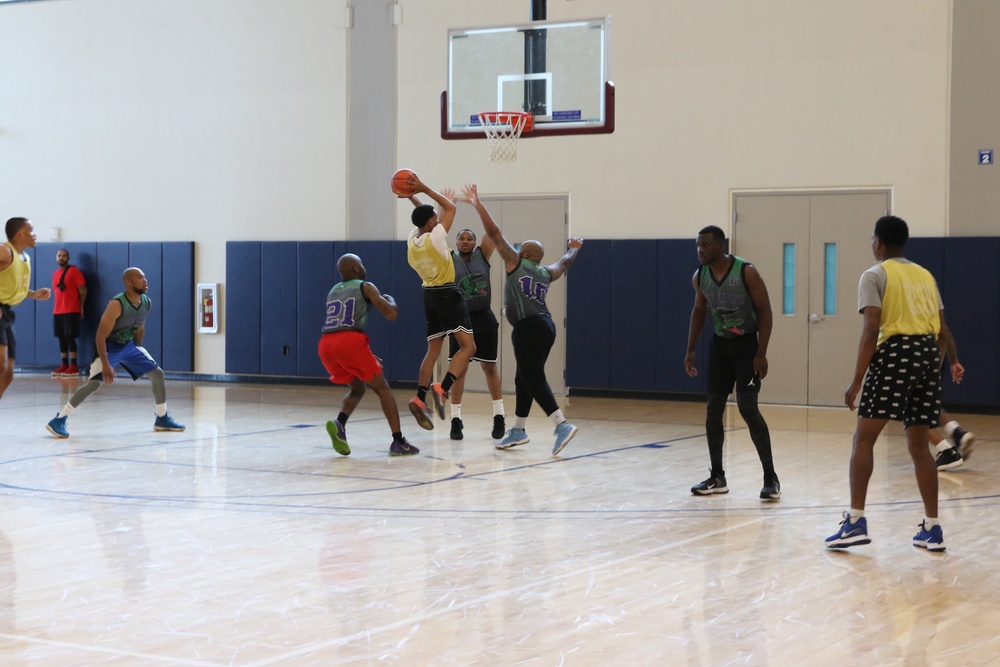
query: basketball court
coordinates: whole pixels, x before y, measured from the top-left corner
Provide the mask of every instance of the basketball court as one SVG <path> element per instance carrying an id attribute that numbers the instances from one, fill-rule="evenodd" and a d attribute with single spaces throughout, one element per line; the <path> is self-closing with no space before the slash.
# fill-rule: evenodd
<path id="1" fill-rule="evenodd" d="M 416 457 L 389 458 L 390 433 L 374 396 L 366 396 L 346 427 L 352 456 L 334 454 L 322 425 L 336 414 L 344 388 L 168 382 L 170 412 L 188 428 L 184 433 L 155 433 L 148 381 L 106 386 L 69 419 L 69 440 L 52 439 L 43 427 L 80 381 L 19 374 L 0 407 L 5 512 L 0 519 L 0 661 L 6 665 L 232 666 L 367 664 L 406 665 L 835 665 L 999 665 L 996 542 L 991 529 L 1000 515 L 995 483 L 997 417 L 963 416 L 963 424 L 981 437 L 965 468 L 940 475 L 941 511 L 948 551 L 934 555 L 909 544 L 923 513 L 899 426 L 879 441 L 867 512 L 873 544 L 844 553 L 822 547 L 847 505 L 847 465 L 854 418 L 844 409 L 766 406 L 783 493 L 781 502 L 761 503 L 759 463 L 742 421 L 732 406 L 726 415 L 728 496 L 694 497 L 688 490 L 708 468 L 701 403 L 572 398 L 560 400 L 580 432 L 559 458 L 550 457 L 551 424 L 536 410 L 528 422 L 531 444 L 505 451 L 494 450 L 488 396 L 469 393 L 464 405 L 465 441 L 451 441 L 444 421 L 432 432 L 420 430 L 403 407 L 409 392 L 397 392 L 406 437 L 423 451 Z"/>

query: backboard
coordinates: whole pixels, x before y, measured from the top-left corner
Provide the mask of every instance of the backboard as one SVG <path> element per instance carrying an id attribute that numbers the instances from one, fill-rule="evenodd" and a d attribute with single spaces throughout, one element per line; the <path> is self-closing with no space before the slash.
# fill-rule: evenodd
<path id="1" fill-rule="evenodd" d="M 441 95 L 441 132 L 444 139 L 483 138 L 484 133 L 478 114 L 488 111 L 527 111 L 534 115 L 534 129 L 521 138 L 560 134 L 611 133 L 614 129 L 614 86 L 608 79 L 610 16 L 598 19 L 571 21 L 541 21 L 507 26 L 448 30 L 448 89 Z"/>

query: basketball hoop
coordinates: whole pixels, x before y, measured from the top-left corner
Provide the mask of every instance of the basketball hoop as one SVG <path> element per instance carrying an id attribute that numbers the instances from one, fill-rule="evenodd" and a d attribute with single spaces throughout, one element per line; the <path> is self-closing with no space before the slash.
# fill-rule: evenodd
<path id="1" fill-rule="evenodd" d="M 524 112 L 505 111 L 483 112 L 478 115 L 490 145 L 490 163 L 517 162 L 517 145 L 522 132 L 531 132 L 533 128 L 533 114 Z"/>

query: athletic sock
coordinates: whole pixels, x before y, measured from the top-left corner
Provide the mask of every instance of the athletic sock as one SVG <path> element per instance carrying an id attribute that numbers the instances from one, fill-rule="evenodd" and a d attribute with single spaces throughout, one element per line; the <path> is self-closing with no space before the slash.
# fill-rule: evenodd
<path id="1" fill-rule="evenodd" d="M 557 409 L 557 410 L 550 414 L 549 417 L 553 424 L 557 426 L 566 420 L 561 410 Z"/>
<path id="2" fill-rule="evenodd" d="M 445 393 L 449 392 L 457 378 L 451 372 L 447 372 L 444 377 L 441 386 Z"/>
<path id="3" fill-rule="evenodd" d="M 336 420 L 343 426 L 345 426 L 350 416 L 341 411 L 338 415 Z"/>
<path id="4" fill-rule="evenodd" d="M 417 398 L 421 401 L 426 403 L 426 395 L 429 388 L 425 386 L 418 386 L 417 394 Z"/>
<path id="5" fill-rule="evenodd" d="M 505 416 L 504 406 L 502 397 L 501 399 L 494 400 L 492 401 L 493 411 L 493 415 L 496 416 L 498 415 Z"/>
<path id="6" fill-rule="evenodd" d="M 462 414 L 462 408 L 461 404 L 456 404 L 452 403 L 451 406 L 451 416 L 454 420 L 456 418 L 461 419 Z"/>

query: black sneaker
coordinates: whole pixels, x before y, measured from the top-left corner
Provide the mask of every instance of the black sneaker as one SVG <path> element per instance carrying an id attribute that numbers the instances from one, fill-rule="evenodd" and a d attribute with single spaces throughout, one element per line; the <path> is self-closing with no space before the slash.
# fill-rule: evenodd
<path id="1" fill-rule="evenodd" d="M 389 451 L 389 456 L 404 456 L 419 454 L 419 449 L 411 444 L 404 438 L 397 440 L 394 438 Z"/>
<path id="2" fill-rule="evenodd" d="M 492 438 L 497 440 L 502 439 L 506 431 L 504 415 L 494 415 L 493 420 L 493 427 L 491 433 Z"/>
<path id="3" fill-rule="evenodd" d="M 776 476 L 769 480 L 765 479 L 763 487 L 760 493 L 760 498 L 764 500 L 779 500 L 781 495 L 780 483 Z"/>
<path id="4" fill-rule="evenodd" d="M 696 495 L 702 495 L 721 494 L 728 493 L 724 472 L 717 475 L 713 473 L 712 476 L 691 488 L 691 492 Z"/>
<path id="5" fill-rule="evenodd" d="M 943 471 L 961 467 L 964 463 L 963 458 L 959 453 L 957 449 L 953 447 L 949 447 L 938 453 L 936 457 L 936 465 L 938 471 Z"/>
<path id="6" fill-rule="evenodd" d="M 975 440 L 975 435 L 967 431 L 960 426 L 956 426 L 953 431 L 951 438 L 959 454 L 963 460 L 968 460 L 972 453 Z"/>
<path id="7" fill-rule="evenodd" d="M 452 419 L 451 424 L 450 439 L 455 440 L 462 440 L 464 436 L 463 435 L 463 423 L 461 418 L 456 417 Z"/>

